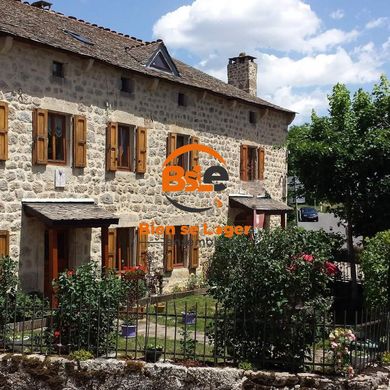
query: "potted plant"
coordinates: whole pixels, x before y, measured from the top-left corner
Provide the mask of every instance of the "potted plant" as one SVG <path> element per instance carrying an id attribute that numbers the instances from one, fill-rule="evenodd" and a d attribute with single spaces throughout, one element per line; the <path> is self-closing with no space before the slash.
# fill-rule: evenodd
<path id="1" fill-rule="evenodd" d="M 187 311 L 181 312 L 182 316 L 182 322 L 187 325 L 194 325 L 196 321 L 196 317 L 197 315 L 194 309 L 192 308 Z"/>
<path id="2" fill-rule="evenodd" d="M 134 320 L 132 316 L 128 316 L 130 317 L 125 317 L 121 326 L 122 332 L 122 337 L 128 338 L 137 336 L 136 335 L 136 332 L 137 328 Z"/>
<path id="3" fill-rule="evenodd" d="M 154 305 L 155 309 L 156 312 L 159 313 L 163 313 L 165 312 L 166 304 L 165 302 L 159 302 Z"/>
<path id="4" fill-rule="evenodd" d="M 163 353 L 163 348 L 162 346 L 157 344 L 151 343 L 146 346 L 145 353 L 145 361 L 148 362 L 157 362 L 161 357 Z"/>

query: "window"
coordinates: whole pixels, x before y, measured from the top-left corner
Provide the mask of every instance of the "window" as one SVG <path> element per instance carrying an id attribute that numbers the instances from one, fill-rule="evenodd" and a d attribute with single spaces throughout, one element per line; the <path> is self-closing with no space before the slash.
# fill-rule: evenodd
<path id="1" fill-rule="evenodd" d="M 63 31 L 68 35 L 78 41 L 85 44 L 93 46 L 94 44 L 90 39 L 85 36 L 80 34 L 73 31 L 68 30 L 64 29 Z"/>
<path id="2" fill-rule="evenodd" d="M 265 153 L 264 149 L 252 146 L 246 145 L 241 145 L 240 156 L 240 179 L 244 181 L 263 180 L 264 178 L 264 167 Z"/>
<path id="3" fill-rule="evenodd" d="M 187 105 L 187 99 L 186 95 L 182 93 L 178 93 L 178 106 L 181 106 L 186 107 Z"/>
<path id="4" fill-rule="evenodd" d="M 161 46 L 159 50 L 150 58 L 147 64 L 148 67 L 161 71 L 169 73 L 176 76 L 180 76 L 178 70 L 176 66 L 165 47 L 166 46 Z"/>
<path id="5" fill-rule="evenodd" d="M 60 62 L 54 61 L 53 60 L 52 69 L 52 74 L 54 77 L 63 78 L 64 78 L 64 64 Z"/>
<path id="6" fill-rule="evenodd" d="M 148 236 L 140 234 L 139 231 L 131 227 L 129 228 L 125 228 L 109 229 L 108 249 L 109 259 L 109 268 L 113 268 L 119 271 L 124 270 L 125 267 L 130 267 L 138 265 L 147 266 L 146 256 L 147 250 Z"/>
<path id="7" fill-rule="evenodd" d="M 173 268 L 186 267 L 193 269 L 197 268 L 199 264 L 199 234 L 197 233 L 192 235 L 182 234 L 182 226 L 187 226 L 185 225 L 174 227 L 174 232 L 166 232 L 164 239 L 164 260 L 165 270 L 169 272 L 173 270 Z"/>
<path id="8" fill-rule="evenodd" d="M 48 142 L 47 157 L 49 163 L 66 164 L 67 158 L 66 160 L 67 146 L 66 148 L 67 140 L 66 121 L 66 117 L 60 114 L 48 113 Z"/>
<path id="9" fill-rule="evenodd" d="M 125 77 L 122 77 L 121 80 L 121 90 L 122 92 L 131 93 L 133 92 L 133 80 L 130 79 Z"/>
<path id="10" fill-rule="evenodd" d="M 257 119 L 256 112 L 252 111 L 249 111 L 249 121 L 251 124 L 255 124 L 257 123 Z"/>
<path id="11" fill-rule="evenodd" d="M 0 258 L 4 256 L 8 256 L 9 254 L 9 233 L 8 231 L 0 230 Z"/>
<path id="12" fill-rule="evenodd" d="M 199 143 L 199 139 L 197 137 L 186 135 L 174 133 L 169 133 L 167 141 L 167 157 L 175 150 L 185 145 L 190 144 Z M 189 153 L 182 154 L 176 158 L 172 165 L 176 165 L 182 167 L 184 170 L 193 169 L 194 166 L 198 164 L 198 151 L 193 151 Z"/>
<path id="13" fill-rule="evenodd" d="M 129 126 L 125 126 L 119 125 L 118 128 L 118 169 L 127 170 L 131 170 L 132 167 L 131 160 L 134 156 L 134 140 L 133 142 L 134 136 L 134 128 Z"/>
<path id="14" fill-rule="evenodd" d="M 67 163 L 68 157 L 68 148 L 70 144 L 70 117 L 64 114 L 56 113 L 43 109 L 33 109 L 33 164 L 41 165 L 45 165 L 49 163 L 63 165 Z M 86 167 L 87 159 L 87 121 L 85 116 L 76 115 L 72 117 L 73 143 L 73 166 L 76 168 L 82 168 Z"/>
<path id="15" fill-rule="evenodd" d="M 140 173 L 146 173 L 147 145 L 147 128 L 137 127 L 112 122 L 108 124 L 107 131 L 107 148 L 106 163 L 108 171 L 125 170 Z"/>

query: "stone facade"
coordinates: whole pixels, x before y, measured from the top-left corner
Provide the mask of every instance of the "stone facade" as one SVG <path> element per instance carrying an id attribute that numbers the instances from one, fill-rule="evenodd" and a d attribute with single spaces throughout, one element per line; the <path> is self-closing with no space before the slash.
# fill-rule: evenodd
<path id="1" fill-rule="evenodd" d="M 240 180 L 240 145 L 244 143 L 266 148 L 264 187 L 274 199 L 283 200 L 287 172 L 286 151 L 283 146 L 291 116 L 282 111 L 259 109 L 257 124 L 249 124 L 247 112 L 257 110 L 255 106 L 238 102 L 188 87 L 161 80 L 157 86 L 147 77 L 97 62 L 91 67 L 86 67 L 84 59 L 75 55 L 21 41 L 15 40 L 10 50 L 0 55 L 0 100 L 9 103 L 9 160 L 0 163 L 0 230 L 10 231 L 10 256 L 20 262 L 20 274 L 24 287 L 29 291 L 43 291 L 44 224 L 22 213 L 22 198 L 93 198 L 98 204 L 120 217 L 119 227 L 137 227 L 140 221 L 164 225 L 202 224 L 206 222 L 211 226 L 227 223 L 229 194 L 242 191 L 243 184 Z M 204 213 L 191 214 L 180 211 L 167 201 L 161 192 L 161 168 L 166 156 L 166 141 L 169 132 L 198 136 L 200 143 L 213 147 L 226 159 L 229 176 L 228 188 L 221 195 L 223 206 Z M 40 166 L 32 164 L 32 112 L 36 107 L 68 115 L 67 130 L 71 138 L 71 116 L 86 115 L 88 125 L 87 140 L 87 167 L 82 169 L 72 168 L 71 152 L 66 166 Z M 106 172 L 106 125 L 111 121 L 148 128 L 147 169 L 145 175 L 129 172 Z M 76 265 L 89 259 L 101 261 L 100 229 L 75 229 L 70 238 L 71 265 Z M 184 195 L 184 202 L 199 207 L 210 205 L 215 193 Z M 65 79 L 51 77 L 52 61 L 65 63 Z M 131 93 L 120 92 L 121 76 L 131 77 L 135 91 Z M 56 188 L 54 182 L 55 170 L 61 168 L 66 175 L 65 188 Z M 162 261 L 162 243 L 155 243 L 148 248 Z M 204 169 L 212 164 L 212 158 L 200 153 L 200 164 Z M 178 91 L 187 96 L 187 105 L 183 107 L 177 104 Z M 173 276 L 188 277 L 188 268 L 173 270 Z M 210 249 L 200 248 L 201 263 L 211 254 Z"/>
<path id="2" fill-rule="evenodd" d="M 294 374 L 283 372 L 257 371 L 247 371 L 231 368 L 191 368 L 165 363 L 145 364 L 139 361 L 123 361 L 111 359 L 98 359 L 80 362 L 69 361 L 63 358 L 46 358 L 42 356 L 0 355 L 0 388 L 6 390 L 20 390 L 39 389 L 43 390 L 62 389 L 72 390 L 81 389 L 114 389 L 203 390 L 266 390 L 281 389 L 285 390 L 296 389 L 347 390 L 347 389 L 362 390 L 389 389 L 389 371 L 385 368 L 370 375 L 360 375 L 349 380 L 341 377 L 334 376 L 330 377 L 308 373 Z"/>

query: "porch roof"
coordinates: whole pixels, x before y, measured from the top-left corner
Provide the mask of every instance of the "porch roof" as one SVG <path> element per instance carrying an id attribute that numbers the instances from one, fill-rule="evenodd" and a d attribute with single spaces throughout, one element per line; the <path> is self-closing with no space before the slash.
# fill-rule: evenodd
<path id="1" fill-rule="evenodd" d="M 243 206 L 250 209 L 254 210 L 263 211 L 270 214 L 274 213 L 279 214 L 284 213 L 293 209 L 284 203 L 270 198 L 260 197 L 247 197 L 239 196 L 235 197 L 230 195 L 230 201 L 233 206 Z"/>
<path id="2" fill-rule="evenodd" d="M 35 217 L 39 219 L 49 227 L 103 227 L 118 223 L 120 219 L 103 208 L 97 205 L 92 201 L 65 201 L 46 201 L 38 200 L 36 201 L 31 201 L 23 202 L 23 207 L 27 216 Z"/>

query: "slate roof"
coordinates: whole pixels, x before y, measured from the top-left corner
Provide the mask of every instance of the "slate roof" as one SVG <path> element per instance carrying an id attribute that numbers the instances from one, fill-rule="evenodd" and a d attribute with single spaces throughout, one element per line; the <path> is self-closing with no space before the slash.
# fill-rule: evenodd
<path id="1" fill-rule="evenodd" d="M 48 226 L 67 226 L 90 227 L 96 227 L 107 226 L 111 224 L 118 224 L 119 218 L 94 203 L 83 203 L 77 202 L 73 203 L 69 202 L 39 202 L 24 202 L 23 205 L 24 210 L 28 216 L 36 217 Z"/>
<path id="2" fill-rule="evenodd" d="M 248 197 L 229 197 L 230 201 L 234 203 L 235 202 L 250 209 L 255 210 L 273 212 L 271 211 L 280 212 L 285 212 L 293 209 L 284 203 L 270 198 Z"/>
<path id="3" fill-rule="evenodd" d="M 147 42 L 82 20 L 53 11 L 43 10 L 17 0 L 0 0 L 0 34 L 6 34 L 77 54 L 149 76 L 168 80 L 177 83 L 216 93 L 232 99 L 236 99 L 266 108 L 271 108 L 293 114 L 293 112 L 251 95 L 235 87 L 213 77 L 180 61 L 173 59 L 181 77 L 149 68 L 144 65 L 151 56 L 164 43 L 161 41 Z M 68 30 L 84 36 L 91 41 L 93 45 L 80 42 L 63 31 Z"/>

